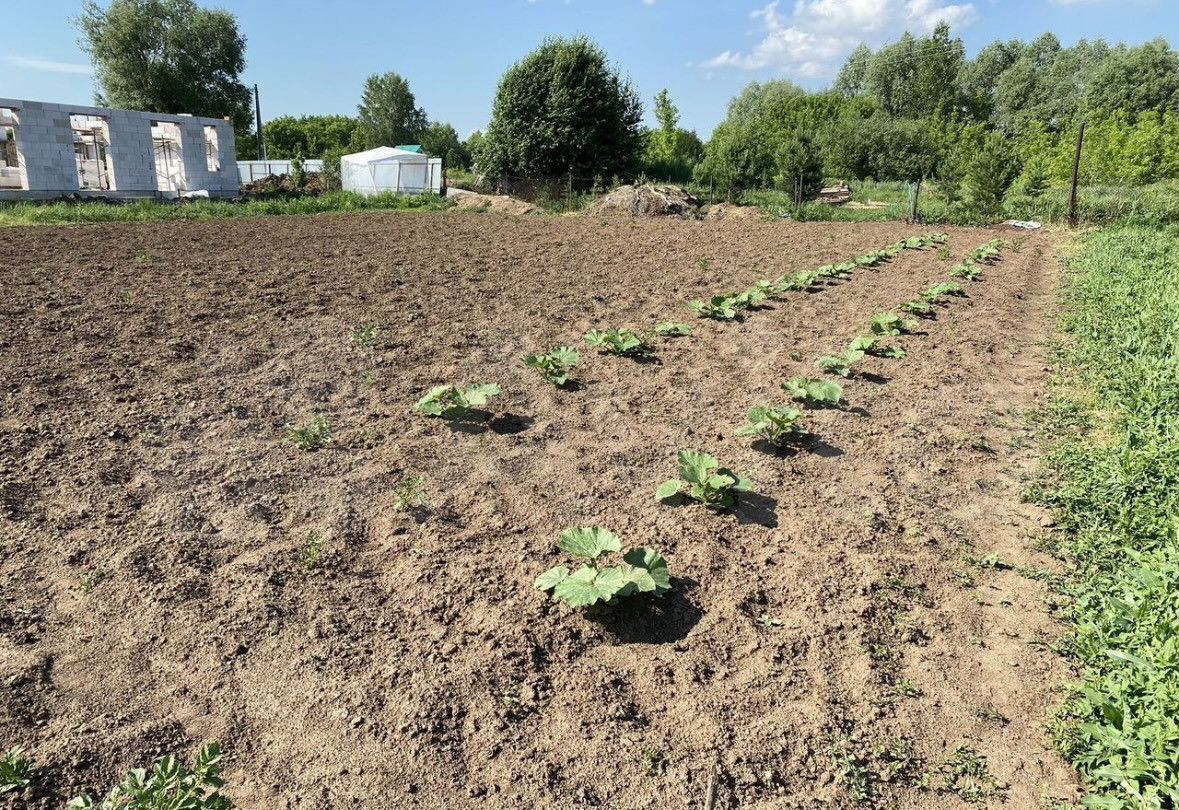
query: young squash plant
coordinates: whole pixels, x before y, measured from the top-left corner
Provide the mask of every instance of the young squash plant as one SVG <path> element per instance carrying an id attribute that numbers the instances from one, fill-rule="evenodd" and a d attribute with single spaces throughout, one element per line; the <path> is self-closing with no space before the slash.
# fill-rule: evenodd
<path id="1" fill-rule="evenodd" d="M 950 272 L 952 277 L 967 279 L 965 280 L 976 281 L 980 279 L 982 275 L 982 269 L 976 264 L 969 260 L 952 267 Z"/>
<path id="2" fill-rule="evenodd" d="M 854 365 L 862 360 L 866 354 L 862 351 L 850 349 L 841 355 L 832 355 L 819 358 L 815 364 L 820 369 L 846 378 L 850 376 Z"/>
<path id="3" fill-rule="evenodd" d="M 849 345 L 849 353 L 858 352 L 879 357 L 902 359 L 906 356 L 905 350 L 898 346 L 884 345 L 877 336 L 857 336 Z"/>
<path id="4" fill-rule="evenodd" d="M 76 797 L 65 806 L 68 810 L 230 810 L 232 806 L 230 799 L 219 792 L 224 783 L 220 776 L 222 768 L 220 744 L 212 742 L 201 749 L 191 770 L 172 755 L 158 758 L 150 771 L 140 768 L 131 770 L 119 785 L 113 788 L 107 797 L 98 803 L 88 795 Z"/>
<path id="5" fill-rule="evenodd" d="M 569 370 L 579 362 L 580 356 L 578 351 L 570 347 L 562 346 L 553 349 L 545 354 L 526 355 L 521 358 L 524 365 L 536 369 L 545 380 L 556 386 L 563 386 L 569 381 Z"/>
<path id="6" fill-rule="evenodd" d="M 632 357 L 645 355 L 650 352 L 650 347 L 635 333 L 631 330 L 612 327 L 608 330 L 591 330 L 584 335 L 587 344 L 600 350 L 615 355 Z"/>
<path id="7" fill-rule="evenodd" d="M 562 550 L 584 561 L 574 572 L 564 564 L 551 568 L 536 579 L 535 587 L 542 591 L 551 591 L 554 600 L 563 602 L 571 608 L 583 608 L 641 593 L 650 593 L 658 597 L 670 591 L 670 580 L 667 562 L 656 550 L 640 547 L 625 553 L 622 565 L 602 566 L 601 559 L 604 555 L 621 552 L 621 543 L 618 537 L 605 529 L 594 527 L 590 528 L 571 528 L 562 533 L 558 545 Z"/>
<path id="8" fill-rule="evenodd" d="M 988 264 L 999 259 L 1004 243 L 1002 239 L 995 239 L 974 249 L 968 255 L 968 259 L 978 264 Z"/>
<path id="9" fill-rule="evenodd" d="M 730 321 L 735 319 L 737 315 L 737 308 L 734 294 L 712 296 L 708 301 L 696 300 L 689 302 L 688 306 L 702 317 L 722 321 Z"/>
<path id="10" fill-rule="evenodd" d="M 782 389 L 793 399 L 811 407 L 836 407 L 840 404 L 842 397 L 842 388 L 836 382 L 820 379 L 801 377 L 795 377 L 782 384 Z"/>
<path id="11" fill-rule="evenodd" d="M 0 795 L 9 792 L 21 790 L 29 785 L 32 780 L 32 763 L 24 755 L 24 749 L 18 746 L 10 749 L 0 761 Z"/>
<path id="12" fill-rule="evenodd" d="M 500 387 L 495 384 L 474 384 L 462 388 L 452 385 L 441 385 L 435 387 L 415 404 L 414 409 L 429 416 L 438 417 L 449 420 L 462 419 L 469 416 L 471 409 L 486 405 L 489 399 L 502 393 Z"/>
<path id="13" fill-rule="evenodd" d="M 709 454 L 691 450 L 680 450 L 677 460 L 681 478 L 669 479 L 659 486 L 656 493 L 657 500 L 666 500 L 681 494 L 713 508 L 726 509 L 736 505 L 736 493 L 751 491 L 751 482 L 728 469 L 720 466 L 719 461 Z"/>
<path id="14" fill-rule="evenodd" d="M 654 326 L 654 331 L 659 335 L 665 337 L 676 337 L 690 335 L 692 332 L 692 327 L 687 324 L 669 321 L 660 323 Z"/>
<path id="15" fill-rule="evenodd" d="M 806 435 L 806 431 L 797 423 L 801 415 L 799 411 L 787 408 L 774 408 L 756 407 L 749 410 L 748 414 L 749 424 L 738 428 L 735 435 L 740 436 L 756 436 L 776 447 L 781 448 Z"/>
<path id="16" fill-rule="evenodd" d="M 912 331 L 918 327 L 917 321 L 903 318 L 893 313 L 879 313 L 872 318 L 871 325 L 871 330 L 874 335 L 883 336 L 898 336 Z"/>
<path id="17" fill-rule="evenodd" d="M 900 305 L 899 309 L 907 313 L 920 317 L 928 317 L 932 315 L 933 311 L 932 305 L 927 301 L 918 298 L 906 302 Z"/>
<path id="18" fill-rule="evenodd" d="M 919 295 L 920 299 L 931 304 L 936 302 L 941 298 L 947 296 L 961 296 L 965 294 L 961 285 L 956 282 L 944 282 L 930 287 L 923 291 Z"/>

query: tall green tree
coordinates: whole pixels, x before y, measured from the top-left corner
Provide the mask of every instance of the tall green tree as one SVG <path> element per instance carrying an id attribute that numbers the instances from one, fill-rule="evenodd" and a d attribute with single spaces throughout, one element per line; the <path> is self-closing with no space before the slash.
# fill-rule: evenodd
<path id="1" fill-rule="evenodd" d="M 866 44 L 861 43 L 849 55 L 837 76 L 832 86 L 833 90 L 847 96 L 859 96 L 865 91 L 867 73 L 873 57 L 873 52 Z"/>
<path id="2" fill-rule="evenodd" d="M 470 154 L 459 139 L 456 131 L 451 124 L 439 122 L 434 122 L 423 131 L 420 137 L 420 142 L 423 148 L 430 156 L 442 158 L 444 169 L 457 168 L 470 168 L 471 158 Z"/>
<path id="3" fill-rule="evenodd" d="M 579 179 L 633 175 L 640 157 L 642 104 L 631 84 L 609 65 L 606 55 L 596 44 L 584 37 L 550 39 L 506 72 L 498 86 L 479 168 L 494 176 L 511 175 L 532 178 L 552 178 L 570 175 Z"/>
<path id="4" fill-rule="evenodd" d="M 654 99 L 654 113 L 659 127 L 647 133 L 647 142 L 643 160 L 643 172 L 655 179 L 667 179 L 677 182 L 685 182 L 691 179 L 693 169 L 703 153 L 703 145 L 696 133 L 679 128 L 679 110 L 673 102 L 667 89 L 663 89 Z"/>
<path id="5" fill-rule="evenodd" d="M 876 99 L 883 109 L 893 116 L 914 118 L 935 115 L 954 115 L 962 105 L 958 92 L 958 75 L 965 61 L 965 49 L 962 40 L 950 37 L 949 27 L 943 21 L 928 38 L 918 38 L 906 33 L 896 42 L 882 48 L 869 59 L 864 78 L 864 92 Z"/>
<path id="6" fill-rule="evenodd" d="M 359 127 L 357 119 L 340 115 L 310 115 L 297 118 L 290 116 L 283 116 L 267 121 L 264 128 L 268 157 L 275 159 L 292 159 L 298 154 L 310 158 L 321 158 L 327 151 L 352 146 Z"/>
<path id="7" fill-rule="evenodd" d="M 173 114 L 186 113 L 203 116 L 232 118 L 237 134 L 248 133 L 253 123 L 251 92 L 239 78 L 245 66 L 245 40 L 239 31 L 235 16 L 226 10 L 199 8 L 193 0 L 112 0 L 105 9 L 93 0 L 86 0 L 77 23 L 82 33 L 81 43 L 93 61 L 96 78 L 101 89 L 95 96 L 98 105 Z"/>
<path id="8" fill-rule="evenodd" d="M 358 108 L 359 130 L 366 148 L 417 143 L 428 124 L 425 111 L 417 106 L 415 97 L 405 79 L 395 72 L 370 75 L 365 82 L 361 103 Z"/>

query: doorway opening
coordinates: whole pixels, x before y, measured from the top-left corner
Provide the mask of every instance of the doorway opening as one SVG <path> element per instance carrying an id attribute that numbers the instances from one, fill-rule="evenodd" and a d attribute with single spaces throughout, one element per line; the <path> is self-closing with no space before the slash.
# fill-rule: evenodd
<path id="1" fill-rule="evenodd" d="M 110 139 L 108 122 L 104 117 L 79 114 L 71 114 L 70 120 L 78 181 L 78 189 L 83 190 L 115 190 L 113 166 L 109 152 Z"/>
<path id="2" fill-rule="evenodd" d="M 187 189 L 184 168 L 180 126 L 174 123 L 164 122 L 151 122 L 151 130 L 157 186 L 158 191 L 166 193 L 177 193 Z"/>
<path id="3" fill-rule="evenodd" d="M 19 156 L 17 136 L 19 131 L 19 119 L 14 109 L 0 106 L 0 190 L 28 190 L 27 176 Z"/>

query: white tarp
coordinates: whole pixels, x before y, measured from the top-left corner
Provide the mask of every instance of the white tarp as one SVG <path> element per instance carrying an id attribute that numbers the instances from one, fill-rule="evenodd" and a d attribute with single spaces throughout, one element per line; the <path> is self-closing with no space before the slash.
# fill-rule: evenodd
<path id="1" fill-rule="evenodd" d="M 431 158 L 424 154 L 390 147 L 378 147 L 371 150 L 342 157 L 340 173 L 343 190 L 355 192 L 367 196 L 384 193 L 417 194 L 432 192 L 441 194 L 442 178 L 441 158 Z"/>

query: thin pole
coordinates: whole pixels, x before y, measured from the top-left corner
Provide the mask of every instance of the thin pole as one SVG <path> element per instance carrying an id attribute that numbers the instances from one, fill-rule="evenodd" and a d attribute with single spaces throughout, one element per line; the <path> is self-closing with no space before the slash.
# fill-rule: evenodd
<path id="1" fill-rule="evenodd" d="M 258 85 L 254 84 L 254 94 L 256 118 L 257 148 L 258 160 L 262 161 L 266 160 L 266 155 L 260 106 L 260 102 Z"/>
<path id="2" fill-rule="evenodd" d="M 1068 221 L 1071 227 L 1076 227 L 1078 223 L 1077 210 L 1077 196 L 1079 169 L 1086 123 L 1082 121 L 1080 125 L 1075 151 L 1068 208 Z"/>
<path id="3" fill-rule="evenodd" d="M 914 193 L 910 222 L 915 224 L 920 222 L 919 203 L 919 197 L 922 181 L 920 177 L 916 182 Z"/>

